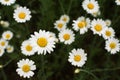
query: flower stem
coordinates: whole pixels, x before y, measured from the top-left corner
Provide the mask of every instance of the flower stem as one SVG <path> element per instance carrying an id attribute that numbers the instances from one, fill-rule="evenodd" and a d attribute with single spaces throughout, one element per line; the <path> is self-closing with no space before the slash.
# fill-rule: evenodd
<path id="1" fill-rule="evenodd" d="M 3 79 L 6 80 L 7 80 L 7 77 L 3 69 L 2 68 L 1 72 L 3 76 Z"/>
<path id="2" fill-rule="evenodd" d="M 70 3 L 68 9 L 67 14 L 69 14 L 72 4 L 73 0 L 70 0 Z"/>
<path id="3" fill-rule="evenodd" d="M 42 70 L 43 76 L 43 80 L 46 80 L 45 71 L 44 63 L 45 64 L 44 56 L 43 54 L 41 59 L 42 63 Z"/>
<path id="4" fill-rule="evenodd" d="M 97 80 L 99 80 L 93 73 L 83 69 L 80 69 L 80 71 L 84 72 L 92 76 Z"/>
<path id="5" fill-rule="evenodd" d="M 58 0 L 63 13 L 65 14 L 65 10 L 64 10 L 62 2 L 59 0 Z"/>
<path id="6" fill-rule="evenodd" d="M 9 63 L 10 63 L 14 60 L 13 59 L 9 60 L 5 65 L 4 63 L 3 67 L 7 67 L 5 66 L 9 65 Z"/>
<path id="7" fill-rule="evenodd" d="M 117 68 L 113 68 L 107 69 L 109 68 L 103 69 L 99 69 L 91 70 L 91 72 L 97 72 L 110 71 L 119 70 L 120 68 L 120 67 L 115 67 Z"/>

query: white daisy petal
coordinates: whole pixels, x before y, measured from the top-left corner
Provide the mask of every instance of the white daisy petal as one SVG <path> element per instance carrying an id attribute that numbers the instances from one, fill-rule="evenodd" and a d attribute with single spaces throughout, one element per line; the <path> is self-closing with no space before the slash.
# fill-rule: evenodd
<path id="1" fill-rule="evenodd" d="M 48 52 L 50 53 L 54 50 L 52 49 L 56 47 L 54 46 L 55 44 L 55 38 L 50 36 L 52 35 L 48 32 L 44 30 L 43 31 L 41 30 L 40 29 L 39 33 L 35 32 L 34 35 L 31 36 L 30 41 L 31 45 L 34 47 L 36 52 L 38 52 L 38 54 L 44 54 L 44 55 Z M 50 48 L 51 48 L 51 49 L 50 50 Z"/>
<path id="2" fill-rule="evenodd" d="M 64 44 L 70 44 L 74 41 L 75 37 L 75 35 L 72 30 L 68 29 L 67 29 L 60 31 L 59 36 L 59 38 L 60 42 L 64 42 Z"/>
<path id="3" fill-rule="evenodd" d="M 9 44 L 6 48 L 6 50 L 8 53 L 12 53 L 14 51 L 14 47 L 10 45 Z"/>
<path id="4" fill-rule="evenodd" d="M 25 7 L 19 7 L 14 10 L 13 18 L 19 23 L 23 23 L 30 20 L 31 18 L 31 14 L 30 16 L 31 13 L 29 9 Z"/>
<path id="5" fill-rule="evenodd" d="M 99 6 L 97 1 L 93 0 L 84 0 L 82 4 L 83 9 L 87 11 L 87 13 L 94 13 L 99 11 Z"/>
<path id="6" fill-rule="evenodd" d="M 32 64 L 31 63 L 31 62 L 34 63 L 32 60 L 27 59 L 23 59 L 21 60 L 17 63 L 19 68 L 15 70 L 17 71 L 16 72 L 22 77 L 25 78 L 29 78 L 33 76 L 34 74 L 34 72 L 32 71 L 36 70 L 36 65 Z"/>
<path id="7" fill-rule="evenodd" d="M 30 56 L 35 54 L 35 52 L 36 52 L 34 47 L 31 45 L 30 40 L 27 40 L 23 41 L 23 42 L 21 46 L 22 54 L 27 55 L 25 56 Z"/>
<path id="8" fill-rule="evenodd" d="M 13 32 L 9 31 L 5 31 L 4 33 L 3 31 L 2 38 L 6 40 L 11 40 L 13 36 Z"/>
<path id="9" fill-rule="evenodd" d="M 107 40 L 105 45 L 105 49 L 112 54 L 115 54 L 120 51 L 120 45 L 119 40 L 114 38 L 111 38 Z"/>
<path id="10" fill-rule="evenodd" d="M 3 5 L 7 5 L 8 6 L 14 4 L 16 0 L 0 0 L 0 3 Z"/>
<path id="11" fill-rule="evenodd" d="M 86 18 L 82 16 L 80 17 L 76 20 L 73 20 L 73 24 L 71 25 L 73 25 L 73 29 L 76 31 L 80 31 L 80 34 L 83 34 L 88 31 L 88 28 L 90 28 L 90 19 L 88 18 Z"/>
<path id="12" fill-rule="evenodd" d="M 0 48 L 6 49 L 5 48 L 7 47 L 8 43 L 9 42 L 4 39 L 2 37 L 0 40 Z"/>
<path id="13" fill-rule="evenodd" d="M 5 50 L 2 48 L 0 48 L 0 57 L 3 55 Z"/>
<path id="14" fill-rule="evenodd" d="M 115 0 L 116 4 L 119 5 L 120 5 L 120 0 Z"/>
<path id="15" fill-rule="evenodd" d="M 105 19 L 106 26 L 110 26 L 111 24 L 111 20 L 107 19 L 106 21 Z"/>
<path id="16" fill-rule="evenodd" d="M 91 25 L 91 30 L 92 30 L 94 34 L 99 34 L 97 35 L 101 36 L 104 29 L 105 27 L 106 29 L 106 25 L 105 21 L 104 21 L 101 19 L 94 20 L 96 19 L 92 20 Z"/>
<path id="17" fill-rule="evenodd" d="M 85 63 L 87 59 L 87 55 L 84 51 L 83 49 L 74 49 L 69 53 L 69 57 L 68 61 L 73 65 L 78 67 L 82 67 Z"/>
<path id="18" fill-rule="evenodd" d="M 66 23 L 65 22 L 61 20 L 57 20 L 54 24 L 54 29 L 55 27 L 58 31 L 63 30 L 66 28 Z"/>
<path id="19" fill-rule="evenodd" d="M 102 35 L 104 39 L 107 39 L 115 37 L 115 30 L 114 32 L 113 28 L 109 27 L 107 27 L 103 30 Z"/>
<path id="20" fill-rule="evenodd" d="M 66 23 L 68 23 L 70 20 L 69 16 L 65 14 L 61 16 L 60 19 L 61 20 L 65 22 Z"/>

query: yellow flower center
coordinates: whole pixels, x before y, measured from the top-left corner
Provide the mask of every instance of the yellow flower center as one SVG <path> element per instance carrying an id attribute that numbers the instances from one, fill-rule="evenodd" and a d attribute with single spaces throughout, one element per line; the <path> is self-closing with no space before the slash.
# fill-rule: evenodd
<path id="1" fill-rule="evenodd" d="M 46 47 L 48 43 L 47 39 L 43 37 L 39 38 L 38 37 L 37 44 L 41 47 Z"/>
<path id="2" fill-rule="evenodd" d="M 70 34 L 64 34 L 63 36 L 64 40 L 69 40 L 70 38 Z"/>
<path id="3" fill-rule="evenodd" d="M 111 32 L 110 31 L 106 31 L 105 35 L 106 33 L 106 36 L 111 36 Z"/>
<path id="4" fill-rule="evenodd" d="M 20 19 L 24 19 L 26 17 L 26 13 L 22 12 L 21 13 L 20 12 L 18 16 Z"/>
<path id="5" fill-rule="evenodd" d="M 105 23 L 108 25 L 111 23 L 107 22 Z"/>
<path id="6" fill-rule="evenodd" d="M 25 72 L 29 72 L 30 70 L 30 66 L 28 64 L 24 64 L 26 65 L 23 65 L 22 70 Z"/>
<path id="7" fill-rule="evenodd" d="M 58 28 L 62 28 L 63 26 L 62 22 L 61 24 L 60 22 L 58 25 Z"/>
<path id="8" fill-rule="evenodd" d="M 8 2 L 10 0 L 5 0 L 3 1 Z"/>
<path id="9" fill-rule="evenodd" d="M 95 30 L 99 32 L 102 30 L 102 25 L 98 24 L 95 26 Z"/>
<path id="10" fill-rule="evenodd" d="M 75 55 L 74 58 L 75 61 L 78 62 L 81 60 L 81 56 L 79 55 Z"/>
<path id="11" fill-rule="evenodd" d="M 64 16 L 63 21 L 67 21 L 67 18 L 65 17 Z"/>
<path id="12" fill-rule="evenodd" d="M 94 12 L 93 15 L 97 15 L 98 13 L 99 12 Z"/>
<path id="13" fill-rule="evenodd" d="M 116 47 L 116 43 L 112 42 L 113 43 L 109 43 L 111 44 L 109 45 L 111 49 L 114 49 Z"/>
<path id="14" fill-rule="evenodd" d="M 10 47 L 8 48 L 7 49 L 7 50 L 11 50 L 13 48 Z"/>
<path id="15" fill-rule="evenodd" d="M 1 50 L 0 48 L 0 55 L 2 51 Z"/>
<path id="16" fill-rule="evenodd" d="M 1 42 L 1 46 L 5 46 L 5 42 Z"/>
<path id="17" fill-rule="evenodd" d="M 6 38 L 9 39 L 10 38 L 10 34 L 6 34 Z"/>
<path id="18" fill-rule="evenodd" d="M 86 6 L 90 9 L 93 9 L 94 8 L 94 4 L 92 3 L 90 3 Z"/>
<path id="19" fill-rule="evenodd" d="M 32 50 L 32 46 L 31 45 L 27 45 L 26 48 L 27 51 L 31 51 Z"/>
<path id="20" fill-rule="evenodd" d="M 86 22 L 84 21 L 82 21 L 78 23 L 78 27 L 80 28 L 84 28 L 86 26 Z"/>

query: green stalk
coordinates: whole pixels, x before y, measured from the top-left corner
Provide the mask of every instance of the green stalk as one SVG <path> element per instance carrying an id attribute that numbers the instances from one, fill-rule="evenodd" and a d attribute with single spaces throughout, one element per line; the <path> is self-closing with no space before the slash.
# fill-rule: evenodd
<path id="1" fill-rule="evenodd" d="M 99 80 L 93 73 L 83 69 L 80 69 L 80 71 L 84 72 L 90 75 L 96 79 L 97 80 Z"/>
<path id="2" fill-rule="evenodd" d="M 68 15 L 71 9 L 73 0 L 70 0 L 70 2 L 67 13 Z"/>
<path id="3" fill-rule="evenodd" d="M 2 66 L 5 67 L 10 64 L 13 60 L 12 58 L 11 60 L 10 60 L 5 64 Z"/>
<path id="4" fill-rule="evenodd" d="M 64 10 L 62 2 L 59 0 L 58 0 L 63 13 L 65 14 L 65 10 Z"/>
<path id="5" fill-rule="evenodd" d="M 117 68 L 113 68 L 107 69 L 109 68 L 103 69 L 99 69 L 91 70 L 91 72 L 101 72 L 108 71 L 112 71 L 119 70 L 120 68 L 120 67 L 115 67 Z"/>
<path id="6" fill-rule="evenodd" d="M 1 72 L 3 76 L 3 79 L 6 80 L 7 80 L 7 77 L 3 69 L 2 68 Z"/>
<path id="7" fill-rule="evenodd" d="M 45 72 L 45 68 L 44 63 L 45 65 L 44 56 L 43 54 L 41 58 L 42 64 L 42 70 L 43 76 L 43 80 L 46 80 Z"/>

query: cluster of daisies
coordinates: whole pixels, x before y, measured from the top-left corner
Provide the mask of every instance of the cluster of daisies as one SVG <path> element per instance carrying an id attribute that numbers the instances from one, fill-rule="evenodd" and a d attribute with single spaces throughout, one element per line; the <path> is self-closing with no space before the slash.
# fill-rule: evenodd
<path id="1" fill-rule="evenodd" d="M 79 30 L 80 35 L 82 35 L 86 33 L 89 30 L 93 31 L 93 34 L 96 34 L 104 38 L 106 42 L 105 43 L 105 49 L 112 54 L 114 54 L 120 51 L 120 45 L 119 41 L 115 36 L 115 32 L 113 28 L 111 26 L 110 28 L 111 22 L 110 20 L 96 19 L 91 20 L 91 19 L 84 17 L 83 16 L 79 17 L 75 20 L 73 20 L 72 29 L 69 29 L 67 26 L 68 22 L 69 24 L 70 19 L 68 15 L 65 14 L 61 16 L 59 20 L 55 21 L 54 26 L 54 28 L 58 30 L 59 31 L 58 38 L 56 37 L 55 33 L 48 31 L 43 30 L 39 30 L 39 32 L 34 32 L 34 34 L 30 36 L 30 38 L 22 42 L 21 47 L 21 53 L 26 56 L 31 56 L 36 54 L 36 52 L 39 56 L 40 54 L 43 55 L 50 54 L 54 51 L 55 45 L 58 42 L 64 43 L 65 45 L 69 45 L 73 43 L 75 39 L 75 36 L 74 31 L 78 32 Z M 35 69 L 36 71 L 36 67 L 35 62 L 29 59 L 22 59 L 17 63 L 18 67 L 16 70 L 16 71 L 21 77 L 28 78 L 32 77 L 34 74 Z M 72 49 L 70 53 L 69 54 L 68 61 L 73 65 L 79 67 L 81 67 L 86 63 L 87 59 L 87 53 L 85 53 L 85 50 L 81 48 L 76 48 L 78 49 Z M 31 15 L 31 11 L 26 7 L 22 7 L 17 5 L 15 8 L 13 15 L 13 18 L 19 23 L 25 23 L 25 22 L 30 20 L 32 16 Z M 0 55 L 1 57 L 6 49 L 8 53 L 13 52 L 14 49 L 13 46 L 8 45 L 8 41 L 12 39 L 13 35 L 14 34 L 10 31 L 6 31 L 2 34 L 2 38 L 0 40 Z M 87 11 L 87 12 L 95 17 L 99 16 L 100 15 L 100 11 L 98 1 L 92 0 L 84 0 L 82 4 L 83 9 Z M 0 3 L 8 6 L 14 3 L 15 3 L 16 0 L 0 0 Z M 117 5 L 120 5 L 120 0 L 116 0 Z M 5 21 L 1 21 L 0 24 L 3 25 L 5 24 Z"/>
<path id="2" fill-rule="evenodd" d="M 64 44 L 70 44 L 74 41 L 75 37 L 75 36 L 74 32 L 70 29 L 67 28 L 67 25 L 70 19 L 68 15 L 65 14 L 61 16 L 59 20 L 57 20 L 54 24 L 54 28 L 56 28 L 59 32 L 58 36 L 60 41 L 60 42 L 64 42 Z"/>
<path id="3" fill-rule="evenodd" d="M 65 14 L 60 17 L 60 19 L 55 22 L 54 24 L 54 26 L 59 31 L 59 34 L 58 34 L 58 40 L 66 45 L 69 45 L 74 42 L 75 39 L 75 35 L 72 29 L 70 29 L 67 27 L 67 25 L 70 20 L 69 16 Z M 85 52 L 84 49 L 81 48 L 78 48 L 78 49 L 73 49 L 73 50 L 71 50 L 71 52 L 69 53 L 69 57 L 68 60 L 73 65 L 78 67 L 82 67 L 85 63 L 87 59 L 87 54 Z M 73 27 L 77 31 L 80 29 L 80 27 L 78 27 L 78 24 L 73 24 L 74 27 Z M 85 18 L 84 17 L 82 17 L 83 20 L 81 20 L 81 18 L 78 18 L 78 20 L 81 20 L 82 23 L 80 24 L 79 25 L 82 25 L 83 24 L 83 25 L 86 25 L 86 24 L 84 24 L 84 22 L 82 22 L 83 21 L 85 20 Z M 87 31 L 87 27 L 86 27 L 86 29 L 84 28 L 83 31 L 81 31 L 81 34 L 84 34 Z M 90 20 L 89 19 L 86 19 L 88 22 L 87 26 L 90 24 Z M 77 23 L 77 21 L 73 21 L 74 23 Z"/>
<path id="4" fill-rule="evenodd" d="M 118 39 L 115 38 L 115 32 L 113 28 L 111 27 L 109 27 L 111 23 L 111 21 L 109 20 L 103 21 L 105 20 L 99 19 L 95 19 L 90 22 L 89 18 L 88 18 L 81 17 L 79 18 L 75 21 L 74 22 L 73 26 L 74 30 L 75 30 L 77 31 L 80 27 L 80 34 L 81 34 L 86 31 L 87 31 L 88 27 L 89 28 L 93 31 L 94 34 L 98 34 L 99 36 L 103 36 L 103 37 L 106 41 L 105 49 L 112 54 L 114 54 L 118 52 L 119 52 L 120 48 L 120 44 Z M 91 0 L 84 0 L 82 4 L 83 9 L 87 11 L 87 13 L 91 14 L 95 16 L 101 15 L 100 14 L 100 12 L 99 7 L 100 9 L 98 2 L 99 1 Z M 119 0 L 114 1 L 118 4 L 116 5 L 120 5 L 120 0 Z"/>
<path id="5" fill-rule="evenodd" d="M 96 19 L 91 20 L 88 18 L 82 17 L 84 16 L 79 17 L 75 20 L 73 20 L 73 22 L 72 26 L 73 30 L 68 28 L 67 25 L 70 19 L 69 16 L 64 14 L 64 15 L 61 16 L 59 20 L 55 21 L 54 26 L 54 28 L 58 30 L 59 31 L 58 38 L 58 40 L 56 36 L 55 37 L 55 33 L 48 31 L 43 30 L 39 30 L 39 32 L 34 32 L 34 33 L 29 39 L 22 42 L 21 48 L 22 54 L 28 56 L 35 55 L 35 53 L 45 55 L 48 53 L 49 54 L 53 52 L 55 47 L 55 44 L 59 42 L 66 44 L 64 45 L 69 45 L 74 42 L 75 38 L 74 30 L 80 33 L 80 35 L 86 34 L 85 33 L 89 30 L 90 30 L 94 33 L 92 34 L 98 35 L 104 38 L 106 42 L 105 47 L 106 50 L 112 54 L 114 54 L 120 51 L 120 44 L 118 39 L 116 38 L 115 37 L 115 32 L 113 28 L 111 26 L 110 28 L 111 22 L 110 20 Z M 36 70 L 36 65 L 35 67 L 34 61 L 27 59 L 22 59 L 17 63 L 18 65 L 18 69 L 16 70 L 19 75 L 24 77 L 25 78 L 29 78 L 33 76 L 34 74 L 34 72 L 32 71 Z M 87 54 L 84 49 L 80 48 L 76 48 L 78 49 L 72 49 L 69 53 L 68 61 L 73 65 L 79 67 L 81 67 L 86 63 L 87 59 Z"/>
<path id="6" fill-rule="evenodd" d="M 8 30 L 9 31 L 5 31 L 2 33 L 2 37 L 0 39 L 0 58 L 5 52 L 6 50 L 7 52 L 8 53 L 12 53 L 14 51 L 14 47 L 13 46 L 9 44 L 9 42 L 12 38 L 13 36 L 13 32 L 12 32 Z"/>
<path id="7" fill-rule="evenodd" d="M 39 30 L 39 32 L 34 32 L 33 36 L 32 34 L 31 37 L 27 40 L 23 41 L 21 45 L 21 51 L 22 51 L 21 53 L 26 56 L 30 56 L 35 55 L 36 52 L 38 55 L 43 54 L 41 55 L 46 55 L 48 52 L 49 54 L 54 51 L 55 45 L 57 41 L 57 39 L 54 33 L 52 32 L 47 31 L 43 30 Z M 33 70 L 36 70 L 36 66 L 34 65 L 34 61 L 27 59 L 23 59 L 21 60 L 17 63 L 19 68 L 16 70 L 19 75 L 24 77 L 25 78 L 29 78 L 33 76 L 34 74 Z"/>
<path id="8" fill-rule="evenodd" d="M 66 30 L 66 26 L 69 21 L 69 16 L 65 15 L 64 15 L 62 16 L 61 16 L 60 20 L 56 21 L 55 25 L 54 23 L 56 30 L 57 28 L 59 32 L 60 31 L 59 35 L 59 39 L 56 38 L 55 33 L 48 31 L 43 30 L 39 30 L 39 32 L 34 32 L 33 36 L 32 34 L 31 37 L 27 40 L 23 41 L 21 45 L 21 53 L 26 56 L 30 56 L 35 55 L 35 53 L 43 55 L 49 54 L 53 52 L 55 47 L 55 45 L 58 41 L 59 40 L 60 42 L 64 42 L 66 44 L 71 44 L 74 40 L 75 36 L 72 30 L 68 29 L 67 28 Z M 21 77 L 28 78 L 32 77 L 34 74 L 34 72 L 32 71 L 36 70 L 36 66 L 34 65 L 34 61 L 27 59 L 23 59 L 21 60 L 17 63 L 18 65 L 18 69 L 16 70 L 17 72 Z M 87 59 L 87 55 L 84 51 L 83 49 L 74 49 L 68 54 L 70 55 L 68 61 L 72 63 L 74 65 L 80 67 L 82 67 L 85 63 Z M 61 27 L 57 27 L 60 25 L 62 25 Z M 64 25 L 65 28 L 63 29 L 62 29 Z M 62 24 L 57 24 L 59 22 Z"/>
<path id="9" fill-rule="evenodd" d="M 82 4 L 83 9 L 88 13 L 94 16 L 95 17 L 99 16 L 101 14 L 100 9 L 100 5 L 99 7 L 98 1 L 94 0 L 84 0 Z M 118 5 L 120 5 L 120 0 L 115 0 L 115 3 Z"/>
<path id="10" fill-rule="evenodd" d="M 31 18 L 31 12 L 27 7 L 23 7 L 17 4 L 16 4 L 12 7 L 15 9 L 13 15 L 13 17 L 15 20 L 16 21 L 19 23 L 25 23 L 25 22 L 30 20 Z M 4 5 L 9 6 L 15 3 L 16 0 L 0 0 L 0 3 Z M 6 24 L 4 25 L 9 25 L 7 21 L 1 21 L 1 24 L 3 25 Z"/>

